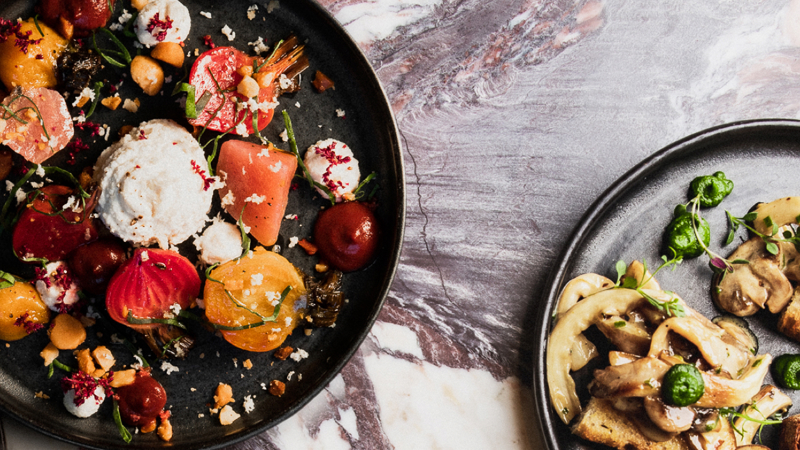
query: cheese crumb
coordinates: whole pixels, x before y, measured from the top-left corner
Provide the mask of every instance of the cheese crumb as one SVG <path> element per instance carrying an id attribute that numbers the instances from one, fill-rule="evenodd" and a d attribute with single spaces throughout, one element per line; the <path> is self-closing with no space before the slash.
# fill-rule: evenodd
<path id="1" fill-rule="evenodd" d="M 245 412 L 249 414 L 251 412 L 255 409 L 253 398 L 251 395 L 248 395 L 244 397 L 243 406 L 245 410 Z"/>
<path id="2" fill-rule="evenodd" d="M 286 129 L 284 129 L 283 132 L 280 133 L 279 136 L 283 142 L 287 142 L 288 140 L 288 133 Z"/>
<path id="3" fill-rule="evenodd" d="M 336 111 L 337 118 L 338 117 L 345 117 L 345 111 L 337 108 Z"/>
<path id="4" fill-rule="evenodd" d="M 233 41 L 235 39 L 236 33 L 226 24 L 221 30 L 222 34 L 226 36 L 227 37 L 229 41 Z"/>
<path id="5" fill-rule="evenodd" d="M 309 355 L 305 350 L 301 349 L 298 348 L 297 350 L 290 355 L 290 358 L 295 361 L 298 362 L 308 357 Z"/>
<path id="6" fill-rule="evenodd" d="M 212 14 L 210 12 L 200 11 L 200 13 L 199 14 L 209 19 L 211 19 L 212 18 Z"/>
<path id="7" fill-rule="evenodd" d="M 249 20 L 253 20 L 256 16 L 256 12 L 258 9 L 258 5 L 254 4 L 248 8 L 247 11 L 247 17 Z"/>
<path id="8" fill-rule="evenodd" d="M 280 171 L 282 167 L 282 162 L 280 161 L 278 161 L 274 164 L 269 166 L 269 169 L 275 173 L 279 172 Z"/>
<path id="9" fill-rule="evenodd" d="M 161 370 L 165 372 L 169 375 L 174 372 L 178 372 L 179 368 L 176 366 L 166 361 L 163 361 L 160 367 Z"/>

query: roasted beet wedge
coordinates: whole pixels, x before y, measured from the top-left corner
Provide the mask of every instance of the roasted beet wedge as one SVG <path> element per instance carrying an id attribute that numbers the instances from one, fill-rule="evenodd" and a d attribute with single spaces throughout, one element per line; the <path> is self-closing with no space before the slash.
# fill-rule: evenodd
<path id="1" fill-rule="evenodd" d="M 61 185 L 49 185 L 28 194 L 28 204 L 24 207 L 19 220 L 14 229 L 12 239 L 12 246 L 17 256 L 23 261 L 35 263 L 42 259 L 49 261 L 63 260 L 68 254 L 81 245 L 94 241 L 98 238 L 97 226 L 91 217 L 96 201 L 96 192 L 83 202 L 80 201 L 80 197 L 72 188 Z"/>
<path id="2" fill-rule="evenodd" d="M 133 254 L 116 272 L 109 283 L 106 292 L 106 307 L 111 318 L 118 322 L 134 329 L 144 336 L 152 350 L 159 356 L 184 356 L 186 351 L 193 345 L 194 339 L 184 334 L 181 328 L 166 322 L 175 318 L 177 312 L 190 307 L 199 295 L 201 284 L 199 276 L 193 264 L 186 258 L 171 250 L 151 249 L 139 248 Z"/>

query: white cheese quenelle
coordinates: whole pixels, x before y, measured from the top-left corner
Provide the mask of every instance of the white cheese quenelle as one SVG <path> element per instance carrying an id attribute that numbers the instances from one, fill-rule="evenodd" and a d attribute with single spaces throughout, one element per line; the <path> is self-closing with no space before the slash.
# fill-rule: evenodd
<path id="1" fill-rule="evenodd" d="M 161 42 L 181 43 L 187 39 L 191 28 L 191 20 L 189 10 L 180 2 L 176 0 L 150 0 L 139 13 L 134 24 L 134 30 L 140 43 L 148 47 L 154 46 Z"/>
<path id="2" fill-rule="evenodd" d="M 342 142 L 335 139 L 327 139 L 318 142 L 309 147 L 304 156 L 304 162 L 314 181 L 327 187 L 336 198 L 337 203 L 346 200 L 353 200 L 352 196 L 360 181 L 360 172 L 358 162 L 349 146 Z M 321 195 L 327 198 L 328 194 L 318 187 L 317 190 Z"/>
<path id="3" fill-rule="evenodd" d="M 94 170 L 94 177 L 101 189 L 97 210 L 102 221 L 114 235 L 137 246 L 148 246 L 156 243 L 162 248 L 180 244 L 204 227 L 211 205 L 213 193 L 219 184 L 216 178 L 209 177 L 204 152 L 197 142 L 187 130 L 171 120 L 159 119 L 145 122 L 105 150 L 99 157 Z"/>

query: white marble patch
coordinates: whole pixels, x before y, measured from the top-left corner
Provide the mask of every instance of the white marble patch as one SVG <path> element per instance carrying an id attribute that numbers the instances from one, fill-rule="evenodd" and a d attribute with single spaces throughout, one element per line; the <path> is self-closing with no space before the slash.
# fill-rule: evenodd
<path id="1" fill-rule="evenodd" d="M 515 377 L 497 381 L 489 372 L 478 370 L 468 370 L 434 366 L 427 363 L 417 364 L 379 354 L 364 357 L 364 363 L 370 378 L 373 382 L 384 431 L 396 449 L 445 448 L 480 448 L 524 450 L 531 448 L 528 430 L 530 418 L 524 417 L 521 399 L 528 395 Z"/>
<path id="2" fill-rule="evenodd" d="M 416 333 L 412 330 L 403 326 L 386 322 L 377 321 L 374 325 L 371 331 L 377 342 L 380 348 L 399 353 L 404 353 L 422 359 L 424 356 L 420 347 Z"/>
<path id="3" fill-rule="evenodd" d="M 354 3 L 344 7 L 336 14 L 336 18 L 359 44 L 366 45 L 389 36 L 399 28 L 416 22 L 430 16 L 435 7 L 441 4 L 443 0 L 373 0 L 373 1 Z"/>

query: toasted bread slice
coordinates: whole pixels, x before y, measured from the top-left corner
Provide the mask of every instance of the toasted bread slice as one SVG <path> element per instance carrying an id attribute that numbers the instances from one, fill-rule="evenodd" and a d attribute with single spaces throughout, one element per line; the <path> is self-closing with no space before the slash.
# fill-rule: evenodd
<path id="1" fill-rule="evenodd" d="M 681 436 L 676 436 L 666 441 L 656 442 L 649 439 L 641 433 L 633 420 L 625 413 L 615 409 L 610 400 L 592 397 L 576 423 L 572 428 L 572 432 L 584 439 L 622 450 L 692 450 L 690 446 L 686 444 Z"/>

